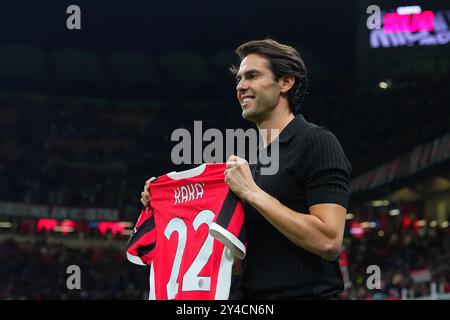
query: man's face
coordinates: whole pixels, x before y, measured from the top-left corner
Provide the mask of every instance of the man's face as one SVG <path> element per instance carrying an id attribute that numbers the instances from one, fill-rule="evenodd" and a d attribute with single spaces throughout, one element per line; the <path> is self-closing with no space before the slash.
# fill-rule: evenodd
<path id="1" fill-rule="evenodd" d="M 279 83 L 273 79 L 273 74 L 269 66 L 269 60 L 262 56 L 255 54 L 249 54 L 241 62 L 237 76 L 237 96 L 242 108 L 242 117 L 253 122 L 258 123 L 264 120 L 275 108 L 279 102 L 280 94 L 280 87 Z"/>

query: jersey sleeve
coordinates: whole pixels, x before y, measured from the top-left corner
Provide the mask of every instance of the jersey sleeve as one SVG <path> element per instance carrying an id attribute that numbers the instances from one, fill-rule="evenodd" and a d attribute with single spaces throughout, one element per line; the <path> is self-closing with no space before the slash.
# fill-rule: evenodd
<path id="1" fill-rule="evenodd" d="M 127 259 L 131 262 L 140 265 L 150 265 L 153 259 L 152 255 L 156 244 L 156 231 L 154 218 L 154 214 L 153 210 L 142 210 L 134 229 L 134 230 L 129 239 L 126 247 L 127 247 L 126 251 Z"/>
<path id="2" fill-rule="evenodd" d="M 349 188 L 349 184 L 351 172 L 351 166 L 337 138 L 332 133 L 320 127 L 313 130 L 306 140 L 305 145 L 308 150 L 307 156 L 302 160 L 305 164 L 305 172 L 304 176 L 306 200 L 309 206 L 322 203 L 335 203 L 347 208 L 349 196 L 350 196 Z"/>
<path id="3" fill-rule="evenodd" d="M 210 226 L 209 233 L 216 239 L 221 242 L 229 248 L 234 256 L 242 260 L 245 256 L 246 250 L 244 243 L 246 243 L 246 238 L 244 222 L 244 212 L 242 203 L 236 195 L 230 190 L 229 190 L 218 215 L 216 217 Z"/>

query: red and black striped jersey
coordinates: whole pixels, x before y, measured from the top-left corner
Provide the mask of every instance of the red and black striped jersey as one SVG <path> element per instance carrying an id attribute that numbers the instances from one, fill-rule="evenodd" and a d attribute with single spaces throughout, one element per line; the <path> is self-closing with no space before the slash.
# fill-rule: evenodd
<path id="1" fill-rule="evenodd" d="M 133 263 L 150 266 L 150 299 L 196 299 L 200 300 L 213 299 L 228 299 L 231 282 L 231 268 L 235 257 L 243 259 L 245 255 L 245 235 L 243 206 L 241 202 L 224 181 L 224 172 L 227 165 L 222 164 L 203 164 L 193 169 L 180 172 L 173 172 L 159 177 L 150 184 L 151 208 L 142 211 L 127 245 L 127 257 Z"/>

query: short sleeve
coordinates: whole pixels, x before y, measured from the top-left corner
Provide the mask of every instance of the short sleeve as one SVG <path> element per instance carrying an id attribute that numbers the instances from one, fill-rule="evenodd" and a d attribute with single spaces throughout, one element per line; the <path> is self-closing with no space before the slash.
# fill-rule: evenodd
<path id="1" fill-rule="evenodd" d="M 230 190 L 228 190 L 227 195 L 223 203 L 220 211 L 215 220 L 210 226 L 209 233 L 216 239 L 221 242 L 229 248 L 234 256 L 242 260 L 245 256 L 246 250 L 244 243 L 246 242 L 246 236 L 244 222 L 244 212 L 242 203 L 236 195 Z"/>
<path id="2" fill-rule="evenodd" d="M 153 210 L 142 210 L 135 227 L 133 232 L 128 240 L 126 252 L 127 258 L 130 262 L 140 265 L 150 265 L 152 260 L 152 254 L 154 250 L 156 243 L 156 233 L 154 217 Z"/>
<path id="3" fill-rule="evenodd" d="M 332 203 L 340 205 L 347 208 L 350 194 L 349 189 L 349 184 L 351 172 L 351 165 L 344 152 L 341 145 L 336 137 L 326 129 L 322 127 L 317 127 L 310 130 L 308 136 L 305 137 L 305 157 L 299 160 L 303 162 L 304 168 L 303 178 L 305 194 L 308 207 L 316 204 L 325 203 Z"/>

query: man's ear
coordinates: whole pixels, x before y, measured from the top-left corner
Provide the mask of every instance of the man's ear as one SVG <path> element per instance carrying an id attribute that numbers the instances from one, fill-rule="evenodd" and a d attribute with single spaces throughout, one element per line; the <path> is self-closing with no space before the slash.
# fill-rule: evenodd
<path id="1" fill-rule="evenodd" d="M 291 89 L 295 82 L 295 77 L 292 75 L 286 75 L 288 76 L 284 76 L 279 79 L 280 89 L 281 93 L 283 93 L 283 94 L 287 92 Z"/>

